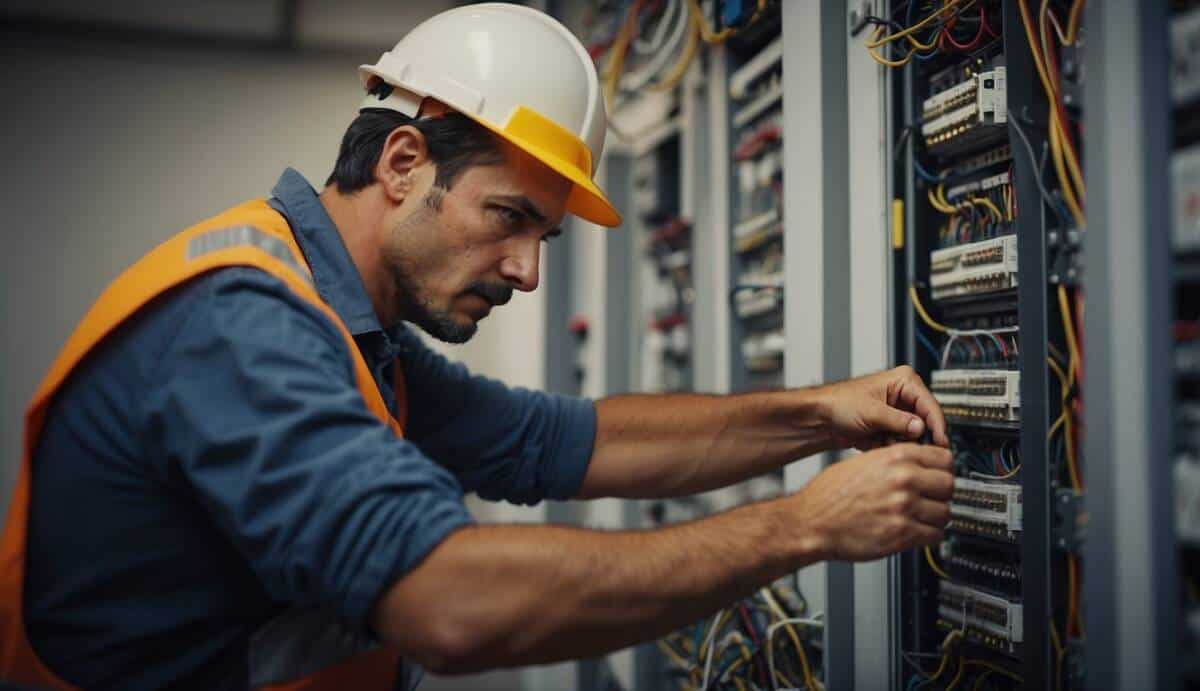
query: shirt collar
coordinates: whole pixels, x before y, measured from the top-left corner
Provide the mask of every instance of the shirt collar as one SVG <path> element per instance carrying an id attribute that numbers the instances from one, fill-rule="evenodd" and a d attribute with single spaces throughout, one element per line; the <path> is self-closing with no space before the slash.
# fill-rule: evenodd
<path id="1" fill-rule="evenodd" d="M 272 190 L 270 205 L 285 216 L 308 263 L 319 295 L 339 316 L 352 335 L 357 336 L 370 333 L 384 333 L 390 342 L 396 342 L 404 326 L 399 323 L 385 330 L 381 325 L 358 272 L 335 226 L 313 188 L 299 172 L 289 167 L 283 173 Z"/>

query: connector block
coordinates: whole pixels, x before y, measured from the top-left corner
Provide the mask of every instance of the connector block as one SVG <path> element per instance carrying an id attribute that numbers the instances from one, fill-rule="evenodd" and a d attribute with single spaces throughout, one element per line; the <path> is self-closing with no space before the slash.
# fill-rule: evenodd
<path id="1" fill-rule="evenodd" d="M 975 530 L 963 530 L 988 537 L 997 537 L 1014 542 L 1022 528 L 1022 495 L 1020 485 L 1014 483 L 988 482 L 956 477 L 954 492 L 950 503 L 951 521 L 947 527 L 952 530 L 956 529 L 956 522 Z"/>
<path id="2" fill-rule="evenodd" d="M 960 585 L 944 580 L 938 580 L 938 625 L 944 629 L 958 629 L 966 631 L 968 639 L 1005 652 L 1013 652 L 1015 644 L 1023 642 L 1023 605 L 998 595 L 994 595 L 968 586 Z"/>
<path id="3" fill-rule="evenodd" d="M 967 80 L 934 95 L 925 100 L 922 107 L 922 134 L 926 145 L 934 153 L 941 153 L 938 149 L 952 149 L 979 141 L 984 128 L 999 129 L 991 126 L 1007 123 L 1006 67 L 997 65 L 995 68 L 972 75 Z"/>
<path id="4" fill-rule="evenodd" d="M 933 393 L 942 407 L 945 415 L 953 421 L 1012 424 L 1020 422 L 1020 405 L 1019 372 L 1011 370 L 992 370 L 949 369 L 932 371 L 930 384 Z"/>
<path id="5" fill-rule="evenodd" d="M 932 299 L 937 300 L 975 296 L 1013 288 L 1018 285 L 1018 257 L 1016 236 L 1009 235 L 981 241 L 935 250 L 930 253 L 930 282 Z"/>

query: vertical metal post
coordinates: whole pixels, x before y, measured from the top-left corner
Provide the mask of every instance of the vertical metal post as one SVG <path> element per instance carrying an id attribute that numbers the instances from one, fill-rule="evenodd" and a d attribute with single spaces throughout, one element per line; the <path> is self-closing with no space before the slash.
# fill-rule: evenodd
<path id="1" fill-rule="evenodd" d="M 1014 187 L 1019 213 L 1015 223 L 1020 253 L 1018 299 L 1021 353 L 1020 358 L 1021 427 L 1020 442 L 1022 470 L 1020 474 L 1023 502 L 1021 561 L 1023 615 L 1022 676 L 1028 688 L 1052 688 L 1054 669 L 1049 631 L 1053 598 L 1052 561 L 1060 556 L 1051 549 L 1051 530 L 1054 524 L 1049 462 L 1049 372 L 1047 363 L 1048 317 L 1047 247 L 1043 203 L 1033 175 L 1039 161 L 1031 161 L 1025 149 L 1015 140 L 1012 145 L 1015 166 Z M 1035 112 L 1035 107 L 1045 103 L 1016 0 L 1007 0 L 1003 7 L 1005 54 L 1008 67 L 1007 93 L 1009 117 L 1021 119 Z"/>
<path id="2" fill-rule="evenodd" d="M 849 193 L 848 216 L 850 266 L 851 374 L 855 376 L 886 369 L 893 360 L 892 339 L 890 216 L 890 110 L 888 80 L 884 69 L 874 62 L 860 44 L 850 39 L 846 44 L 848 129 L 857 136 L 847 138 Z M 867 691 L 896 687 L 894 673 L 898 640 L 893 634 L 890 584 L 891 561 L 886 559 L 854 565 L 854 688 Z M 873 15 L 886 16 L 883 0 L 871 0 L 865 7 Z M 843 33 L 849 33 L 849 8 L 843 7 Z M 865 10 L 862 2 L 849 2 L 858 11 Z"/>
<path id="3" fill-rule="evenodd" d="M 1085 310 L 1084 453 L 1089 529 L 1084 565 L 1087 685 L 1091 689 L 1178 689 L 1177 600 L 1179 594 L 1171 479 L 1173 443 L 1171 334 L 1172 302 L 1168 167 L 1170 127 L 1169 66 L 1165 2 L 1089 2 L 1084 23 L 1087 30 L 1085 109 L 1088 120 L 1084 143 L 1088 220 L 1085 242 Z"/>
<path id="4" fill-rule="evenodd" d="M 848 195 L 848 123 L 845 6 L 844 0 L 822 0 L 818 2 L 786 2 L 782 4 L 782 34 L 788 38 L 783 50 L 784 188 L 787 210 L 784 241 L 786 278 L 785 327 L 786 336 L 785 381 L 791 387 L 847 378 L 850 372 Z M 826 612 L 825 647 L 826 687 L 847 690 L 854 687 L 854 578 L 851 564 L 831 563 L 805 569 L 799 576 L 801 586 L 813 606 Z M 835 459 L 829 454 L 792 464 L 784 475 L 788 490 L 794 490 Z"/>

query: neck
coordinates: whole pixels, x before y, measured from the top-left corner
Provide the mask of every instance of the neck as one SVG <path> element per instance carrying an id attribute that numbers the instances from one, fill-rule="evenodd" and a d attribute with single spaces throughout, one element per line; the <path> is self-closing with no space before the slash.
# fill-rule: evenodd
<path id="1" fill-rule="evenodd" d="M 388 327 L 402 318 L 395 296 L 390 275 L 385 266 L 380 239 L 384 232 L 379 220 L 385 217 L 383 199 L 376 189 L 369 187 L 350 195 L 342 195 L 335 186 L 327 186 L 319 195 L 319 199 L 335 225 L 359 275 L 381 325 Z"/>

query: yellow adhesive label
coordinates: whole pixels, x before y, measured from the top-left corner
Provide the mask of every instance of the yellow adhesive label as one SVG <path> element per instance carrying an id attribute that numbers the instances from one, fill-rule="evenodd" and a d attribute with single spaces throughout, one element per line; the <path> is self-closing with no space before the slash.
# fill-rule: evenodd
<path id="1" fill-rule="evenodd" d="M 904 248 L 905 240 L 904 213 L 904 200 L 898 198 L 893 200 L 892 205 L 892 243 L 893 249 L 899 250 Z"/>

